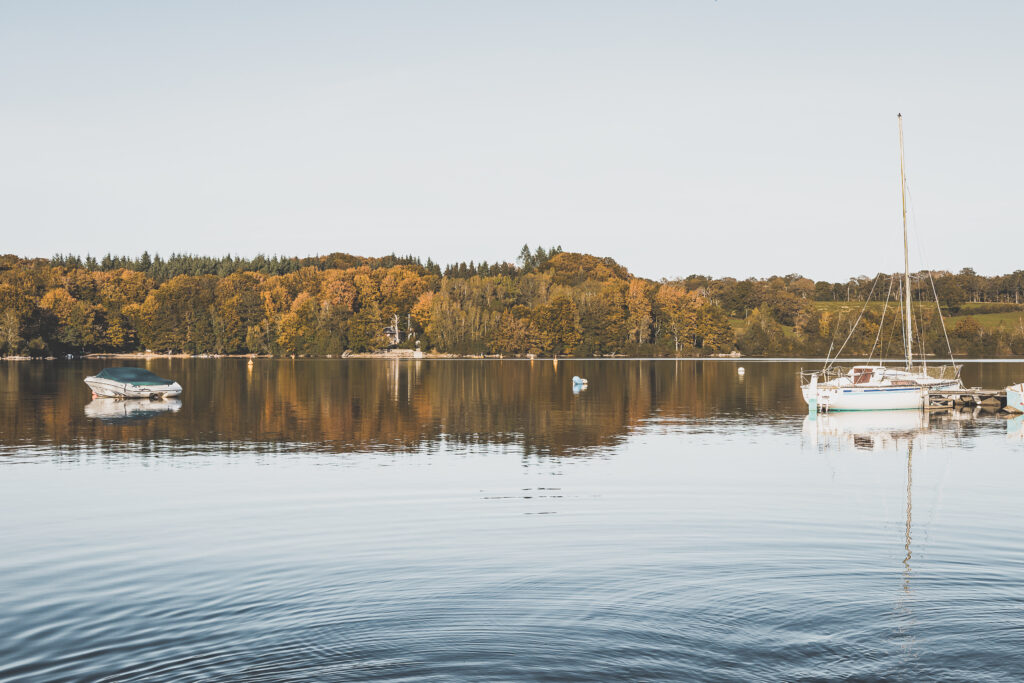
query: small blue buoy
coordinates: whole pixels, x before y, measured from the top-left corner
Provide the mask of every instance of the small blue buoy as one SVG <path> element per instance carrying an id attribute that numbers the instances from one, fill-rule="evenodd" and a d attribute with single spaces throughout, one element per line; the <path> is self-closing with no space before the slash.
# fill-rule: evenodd
<path id="1" fill-rule="evenodd" d="M 572 381 L 574 385 L 588 385 L 588 380 L 584 378 L 577 376 L 573 376 Z"/>

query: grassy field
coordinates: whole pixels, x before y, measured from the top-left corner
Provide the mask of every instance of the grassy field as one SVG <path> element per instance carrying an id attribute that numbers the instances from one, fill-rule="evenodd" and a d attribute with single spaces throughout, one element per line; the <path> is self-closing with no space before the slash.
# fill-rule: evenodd
<path id="1" fill-rule="evenodd" d="M 948 329 L 956 325 L 958 321 L 971 317 L 978 321 L 985 330 L 993 330 L 1002 325 L 1009 330 L 1015 329 L 1020 325 L 1024 325 L 1024 311 L 1011 312 L 981 314 L 970 316 L 966 315 L 962 315 L 946 317 L 945 321 Z"/>
<path id="2" fill-rule="evenodd" d="M 947 328 L 951 328 L 968 317 L 972 317 L 986 330 L 995 330 L 1001 325 L 1011 330 L 1024 325 L 1024 305 L 1021 310 L 996 313 L 985 313 L 971 314 L 972 309 L 984 309 L 992 304 L 979 303 L 967 303 L 962 305 L 958 315 L 945 317 Z M 864 301 L 814 301 L 814 306 L 820 310 L 837 312 L 843 309 L 856 316 L 864 305 Z M 743 319 L 730 318 L 729 322 L 736 333 L 746 325 Z M 868 303 L 868 308 L 877 312 L 882 310 L 884 303 L 873 301 Z M 890 302 L 889 315 L 898 314 L 898 303 Z M 783 326 L 787 335 L 794 335 L 794 328 L 789 326 Z"/>
<path id="3" fill-rule="evenodd" d="M 964 303 L 956 316 L 945 316 L 947 327 L 951 327 L 961 320 L 971 316 L 987 330 L 993 330 L 1002 325 L 1008 328 L 1013 328 L 1024 323 L 1024 305 L 1020 310 L 996 313 L 982 313 L 972 314 L 972 310 L 983 310 L 993 305 L 986 303 Z M 855 314 L 859 313 L 864 305 L 863 301 L 817 301 L 813 304 L 820 310 L 839 311 L 844 309 Z M 883 308 L 884 302 L 873 301 L 868 303 L 868 309 L 878 312 Z M 898 309 L 898 302 L 890 302 L 890 314 L 896 313 Z"/>

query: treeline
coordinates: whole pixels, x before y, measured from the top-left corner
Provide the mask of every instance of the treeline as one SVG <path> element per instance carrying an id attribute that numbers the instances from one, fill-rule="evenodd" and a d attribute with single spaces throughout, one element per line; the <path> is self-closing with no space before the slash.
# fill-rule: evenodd
<path id="1" fill-rule="evenodd" d="M 0 256 L 0 353 L 38 356 L 145 350 L 202 354 L 339 355 L 346 351 L 367 352 L 396 346 L 462 354 L 493 354 L 694 356 L 739 351 L 746 355 L 901 355 L 903 333 L 899 323 L 900 278 L 882 274 L 839 282 L 816 282 L 798 275 L 742 280 L 695 275 L 674 280 L 654 281 L 636 277 L 612 258 L 524 246 L 515 262 L 438 264 L 411 256 L 360 257 L 342 253 L 304 258 L 270 256 L 217 258 L 176 254 L 165 259 L 145 253 L 139 257 L 58 255 L 48 260 Z M 919 273 L 912 280 L 913 299 L 931 302 L 936 291 L 949 316 L 970 302 L 972 312 L 1020 311 L 1024 271 L 987 279 L 966 268 L 958 273 Z M 1019 325 L 987 329 L 969 317 L 944 330 L 934 303 L 915 307 L 915 352 L 946 355 L 948 343 L 959 355 L 1024 355 L 1024 332 Z"/>
<path id="2" fill-rule="evenodd" d="M 736 346 L 743 355 L 780 357 L 791 356 L 814 357 L 900 358 L 904 355 L 903 329 L 898 304 L 890 303 L 889 307 L 865 307 L 862 302 L 829 310 L 807 305 L 797 314 L 792 327 L 784 326 L 775 319 L 771 313 L 755 309 L 747 318 L 737 334 Z M 1019 318 L 1016 323 L 987 329 L 970 315 L 945 326 L 936 309 L 923 308 L 913 312 L 913 351 L 916 357 L 949 358 L 951 354 L 956 357 L 980 358 L 1024 356 L 1024 331 Z"/>
<path id="3" fill-rule="evenodd" d="M 56 256 L 49 260 L 0 257 L 0 353 L 38 356 L 143 350 L 205 354 L 338 355 L 346 351 L 365 352 L 395 346 L 464 354 L 629 355 L 705 354 L 732 351 L 733 334 L 724 312 L 704 296 L 677 283 L 658 283 L 635 277 L 612 259 L 526 246 L 517 263 L 437 265 L 410 257 L 361 258 L 342 253 L 308 259 L 175 256 L 165 260 L 145 254 L 138 258 Z"/>
<path id="4" fill-rule="evenodd" d="M 714 278 L 703 275 L 692 275 L 682 280 L 688 290 L 702 290 L 732 316 L 744 317 L 755 308 L 763 308 L 766 303 L 774 309 L 797 309 L 800 301 L 845 302 L 884 298 L 887 290 L 880 290 L 879 277 L 884 278 L 887 284 L 891 275 L 861 276 L 842 282 L 815 281 L 797 274 L 759 279 Z M 923 271 L 913 275 L 911 286 L 912 299 L 934 303 L 936 295 L 948 314 L 957 314 L 965 303 L 1001 303 L 1018 305 L 1024 303 L 1024 270 L 1018 270 L 1010 274 L 990 277 L 978 275 L 972 268 L 965 268 L 957 273 L 942 271 Z M 1004 308 L 990 311 L 1008 310 Z"/>
<path id="5" fill-rule="evenodd" d="M 696 291 L 741 323 L 737 325 L 736 345 L 741 354 L 755 356 L 830 356 L 839 353 L 853 357 L 900 357 L 904 354 L 902 321 L 903 275 L 880 273 L 873 277 L 862 276 L 845 282 L 814 281 L 796 274 L 744 280 L 692 275 L 680 281 L 688 291 Z M 955 274 L 943 271 L 924 271 L 911 275 L 912 324 L 915 355 L 978 357 L 1024 355 L 1024 327 L 1021 323 L 1024 307 L 1020 302 L 1024 291 L 1024 270 L 1001 276 L 982 277 L 968 267 Z M 944 324 L 948 317 L 961 315 L 968 309 L 972 314 L 1011 313 L 1006 323 L 988 329 L 969 315 Z"/>
<path id="6" fill-rule="evenodd" d="M 219 258 L 187 254 L 173 254 L 165 260 L 158 254 L 151 257 L 147 251 L 137 258 L 107 254 L 99 259 L 88 254 L 85 258 L 71 254 L 56 254 L 48 261 L 51 266 L 69 269 L 82 269 L 92 272 L 107 272 L 125 270 L 146 274 L 157 285 L 179 275 L 214 275 L 222 278 L 235 273 L 251 272 L 269 276 L 293 273 L 304 268 L 313 268 L 318 270 L 343 269 L 365 266 L 376 268 L 403 265 L 419 266 L 436 275 L 441 275 L 441 268 L 430 259 L 424 264 L 418 257 L 390 255 L 373 258 L 360 257 L 342 253 L 334 253 L 324 256 L 302 258 L 258 255 L 250 260 L 235 256 L 226 256 Z M 11 267 L 20 261 L 15 255 L 0 256 L 0 268 Z M 41 264 L 46 262 L 37 258 L 32 263 Z"/>

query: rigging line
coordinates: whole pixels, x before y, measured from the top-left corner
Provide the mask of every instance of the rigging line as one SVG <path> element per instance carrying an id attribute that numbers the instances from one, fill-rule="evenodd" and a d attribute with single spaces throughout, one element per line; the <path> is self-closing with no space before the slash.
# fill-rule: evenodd
<path id="1" fill-rule="evenodd" d="M 927 357 L 925 353 L 925 343 L 924 334 L 925 326 L 924 315 L 919 306 L 919 309 L 917 315 L 914 319 L 914 323 L 917 327 L 918 331 L 918 340 L 922 361 L 922 365 L 927 376 Z"/>
<path id="2" fill-rule="evenodd" d="M 842 318 L 842 311 L 840 311 L 839 319 L 835 323 L 833 327 L 833 338 L 829 348 L 826 354 L 826 362 L 823 368 L 823 373 L 828 371 L 833 366 L 832 352 L 834 348 L 834 344 L 839 324 Z"/>
<path id="3" fill-rule="evenodd" d="M 827 370 L 831 365 L 831 353 L 834 348 L 835 341 L 838 332 L 839 324 L 842 320 L 842 309 L 840 309 L 838 318 L 833 325 L 833 333 L 829 348 L 826 354 L 826 363 L 824 369 Z"/>
<path id="4" fill-rule="evenodd" d="M 888 348 L 891 346 L 894 335 L 898 326 L 902 331 L 902 325 L 899 319 L 894 317 L 891 326 L 891 331 L 888 339 L 884 348 L 880 353 L 880 359 L 885 357 L 888 353 Z"/>
<path id="5" fill-rule="evenodd" d="M 881 351 L 880 358 L 884 358 L 888 355 L 888 350 L 891 346 L 897 327 L 903 330 L 901 315 L 893 318 L 890 334 L 883 350 Z M 898 311 L 902 311 L 902 278 L 897 279 L 898 284 L 897 291 L 897 297 L 899 302 Z M 892 276 L 898 278 L 897 273 Z"/>
<path id="6" fill-rule="evenodd" d="M 924 370 L 927 376 L 927 357 L 925 353 L 926 349 L 925 346 L 926 342 L 925 337 L 925 325 L 926 323 L 924 310 L 919 305 L 919 308 L 915 322 L 918 326 L 919 333 L 918 338 Z M 921 279 L 920 274 L 916 278 Z"/>
<path id="7" fill-rule="evenodd" d="M 938 312 L 941 327 L 946 343 L 951 363 L 955 363 L 946 327 L 944 323 L 944 318 L 942 314 L 941 306 L 938 299 L 937 292 L 931 269 L 928 272 L 930 281 Z"/>
<path id="8" fill-rule="evenodd" d="M 865 311 L 876 286 L 881 273 L 879 273 L 874 280 L 871 288 L 860 313 L 855 321 L 842 345 L 836 355 L 837 360 L 856 329 Z M 826 371 L 830 366 L 826 365 Z"/>
<path id="9" fill-rule="evenodd" d="M 924 323 L 919 318 L 920 311 L 913 312 L 913 290 L 911 287 L 910 294 L 910 324 L 916 337 L 913 341 L 917 342 L 922 351 L 921 358 L 923 363 L 927 368 L 928 362 L 925 358 L 923 343 L 924 332 Z M 919 310 L 922 307 L 918 306 Z"/>
<path id="10" fill-rule="evenodd" d="M 838 327 L 838 322 L 837 320 L 833 327 L 833 333 L 829 348 L 826 354 L 826 363 L 824 369 L 827 370 L 831 365 L 831 353 L 834 347 L 834 344 Z M 842 314 L 840 310 L 840 320 L 842 316 Z"/>
<path id="11" fill-rule="evenodd" d="M 903 290 L 904 286 L 903 280 L 901 278 L 899 291 L 900 295 L 900 304 L 901 322 L 903 321 L 906 314 L 904 301 L 905 297 Z M 903 343 L 902 344 L 905 353 L 908 346 L 906 330 L 905 324 L 901 324 L 901 334 Z"/>
<path id="12" fill-rule="evenodd" d="M 878 330 L 875 341 L 872 346 L 871 350 L 868 357 L 868 362 L 872 359 L 874 354 L 875 348 L 879 346 L 880 357 L 881 359 L 881 348 L 879 344 L 884 323 L 885 315 L 888 307 L 893 285 L 894 276 L 890 276 L 889 288 L 884 306 L 881 315 L 878 326 Z"/>
<path id="13" fill-rule="evenodd" d="M 919 333 L 918 340 L 921 351 L 921 355 L 925 374 L 927 374 L 927 365 L 926 344 L 925 333 L 927 320 L 925 311 L 920 305 L 916 315 L 914 323 L 918 325 Z M 919 273 L 916 278 L 920 281 L 922 278 Z M 930 324 L 927 329 L 930 331 Z M 919 296 L 919 301 L 922 299 Z"/>
<path id="14" fill-rule="evenodd" d="M 916 219 L 916 212 L 909 182 L 905 180 L 908 203 L 910 207 L 910 217 L 913 228 L 915 242 L 921 256 L 921 260 L 922 264 L 927 262 L 924 244 L 921 240 Z M 955 365 L 955 361 L 941 309 L 941 304 L 938 297 L 933 275 L 932 270 L 927 269 L 933 295 L 938 311 L 940 323 L 947 346 L 947 350 L 949 354 L 950 362 Z"/>

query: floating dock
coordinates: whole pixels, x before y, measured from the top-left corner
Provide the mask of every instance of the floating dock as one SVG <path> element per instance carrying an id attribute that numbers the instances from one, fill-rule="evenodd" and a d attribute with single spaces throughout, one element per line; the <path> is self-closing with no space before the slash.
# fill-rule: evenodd
<path id="1" fill-rule="evenodd" d="M 1006 409 L 1007 403 L 1007 393 L 1005 389 L 966 388 L 958 390 L 942 390 L 930 391 L 926 393 L 926 404 L 929 409 L 941 409 L 962 406 L 984 406 L 999 409 Z"/>

